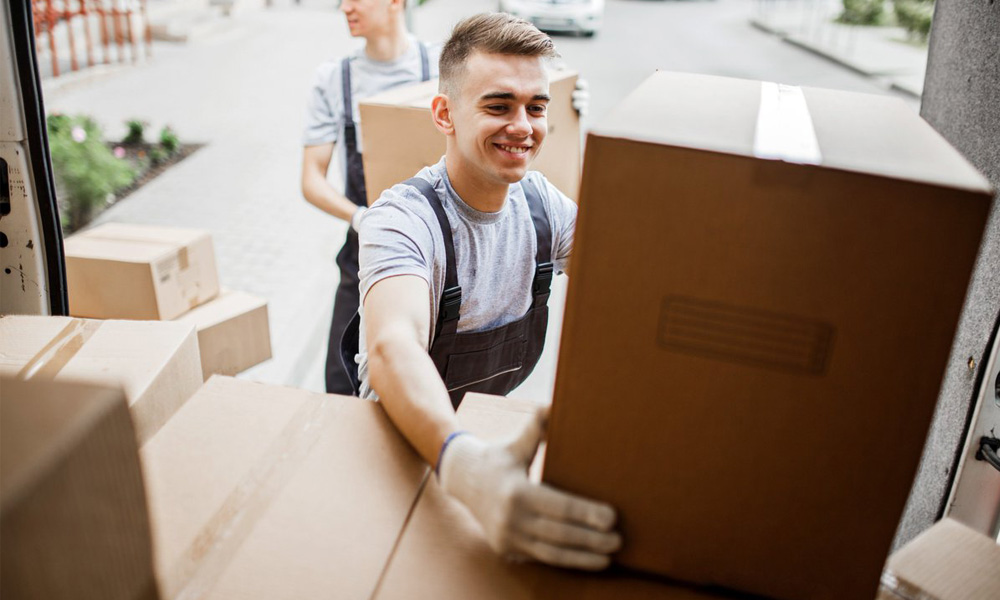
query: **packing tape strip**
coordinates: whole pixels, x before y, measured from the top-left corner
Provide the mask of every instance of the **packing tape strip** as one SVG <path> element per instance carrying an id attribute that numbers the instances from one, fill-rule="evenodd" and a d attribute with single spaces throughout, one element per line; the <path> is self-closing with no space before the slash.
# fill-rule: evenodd
<path id="1" fill-rule="evenodd" d="M 801 88 L 769 82 L 761 82 L 761 100 L 759 109 L 754 142 L 754 155 L 759 158 L 785 161 L 790 163 L 818 165 L 823 161 L 808 108 Z"/>
<path id="2" fill-rule="evenodd" d="M 170 578 L 161 580 L 164 597 L 179 600 L 191 600 L 204 598 L 216 584 L 260 519 L 285 485 L 297 471 L 332 420 L 336 399 L 326 398 L 318 401 L 308 401 L 295 412 L 258 461 L 231 492 L 199 532 L 190 545 L 171 568 Z"/>
<path id="3" fill-rule="evenodd" d="M 25 364 L 17 376 L 20 380 L 28 380 L 33 378 L 42 379 L 54 379 L 58 374 L 76 355 L 85 344 L 102 325 L 102 321 L 79 319 L 72 319 L 68 324 Z"/>

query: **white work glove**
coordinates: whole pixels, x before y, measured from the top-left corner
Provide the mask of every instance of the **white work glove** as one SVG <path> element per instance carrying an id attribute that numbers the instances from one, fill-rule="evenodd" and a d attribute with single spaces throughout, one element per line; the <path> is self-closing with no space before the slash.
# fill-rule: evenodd
<path id="1" fill-rule="evenodd" d="M 515 559 L 528 558 L 558 566 L 600 571 L 610 564 L 610 554 L 621 547 L 621 536 L 612 530 L 616 517 L 614 509 L 607 504 L 589 500 L 529 481 L 527 471 L 542 436 L 545 412 L 540 412 L 514 439 L 501 443 L 487 443 L 466 432 L 452 438 L 445 448 L 439 461 L 439 478 L 443 489 L 463 503 L 478 520 L 491 547 L 500 554 Z"/>
<path id="2" fill-rule="evenodd" d="M 366 212 L 367 208 L 359 206 L 352 216 L 350 220 L 350 226 L 355 232 L 359 232 L 360 223 L 364 213 Z"/>
<path id="3" fill-rule="evenodd" d="M 580 117 L 586 116 L 589 106 L 590 97 L 588 89 L 588 82 L 581 77 L 576 80 L 575 88 L 572 94 L 572 105 Z"/>

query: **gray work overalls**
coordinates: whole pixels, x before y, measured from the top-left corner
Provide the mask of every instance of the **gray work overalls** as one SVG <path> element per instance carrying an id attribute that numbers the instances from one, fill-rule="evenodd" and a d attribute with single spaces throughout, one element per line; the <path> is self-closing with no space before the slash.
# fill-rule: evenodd
<path id="1" fill-rule="evenodd" d="M 451 226 L 438 196 L 429 182 L 419 178 L 412 178 L 404 183 L 418 189 L 433 208 L 443 235 L 446 258 L 445 290 L 441 297 L 435 331 L 429 354 L 447 388 L 453 405 L 456 409 L 467 391 L 503 395 L 514 389 L 528 377 L 536 365 L 543 350 L 548 316 L 548 301 L 553 273 L 551 258 L 551 229 L 538 191 L 534 185 L 524 180 L 520 183 L 529 206 L 537 240 L 536 269 L 532 285 L 532 304 L 524 316 L 504 326 L 482 331 L 457 333 L 463 291 L 459 285 Z M 352 382 L 354 395 L 359 392 L 358 370 L 354 357 L 358 353 L 360 317 L 356 314 L 345 332 L 341 347 L 344 368 Z"/>
<path id="2" fill-rule="evenodd" d="M 349 228 L 343 246 L 335 259 L 340 271 L 340 283 L 336 293 L 328 343 L 326 367 L 326 391 L 330 393 L 350 395 L 354 393 L 351 381 L 344 371 L 340 355 L 340 341 L 348 324 L 357 313 L 359 306 L 359 267 L 358 262 L 359 242 L 357 232 Z M 367 206 L 367 199 L 362 156 L 357 149 L 357 136 L 353 113 L 350 67 L 350 57 L 345 57 L 341 64 L 342 78 L 344 123 L 344 138 L 347 167 L 346 171 L 345 196 L 357 206 Z M 429 61 L 426 46 L 418 41 L 421 60 L 421 81 L 428 81 L 430 77 Z"/>

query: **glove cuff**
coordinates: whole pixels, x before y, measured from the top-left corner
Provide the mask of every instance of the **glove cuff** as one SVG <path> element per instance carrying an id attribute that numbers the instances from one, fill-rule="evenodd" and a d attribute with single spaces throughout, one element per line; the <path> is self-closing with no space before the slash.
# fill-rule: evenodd
<path id="1" fill-rule="evenodd" d="M 485 447 L 485 443 L 469 433 L 468 435 L 453 435 L 447 440 L 437 467 L 439 482 L 445 491 L 466 503 L 475 495 L 476 485 L 474 481 L 474 475 L 477 471 L 477 464 L 481 462 Z"/>
<path id="2" fill-rule="evenodd" d="M 360 222 L 363 215 L 367 209 L 366 207 L 360 206 L 354 213 L 351 217 L 350 222 L 350 226 L 355 232 L 359 232 Z"/>

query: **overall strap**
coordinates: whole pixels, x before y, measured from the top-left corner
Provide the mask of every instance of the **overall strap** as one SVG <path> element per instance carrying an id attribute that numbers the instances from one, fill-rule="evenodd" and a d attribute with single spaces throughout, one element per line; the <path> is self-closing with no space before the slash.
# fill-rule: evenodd
<path id="1" fill-rule="evenodd" d="M 553 265 L 551 260 L 552 237 L 550 224 L 537 186 L 525 178 L 520 183 L 529 207 L 536 234 L 536 270 L 532 285 L 533 307 L 538 308 L 546 305 L 549 297 L 553 275 Z"/>
<path id="2" fill-rule="evenodd" d="M 426 46 L 423 42 L 418 42 L 421 62 L 421 81 L 425 82 L 430 79 L 430 71 L 428 54 Z"/>
<path id="3" fill-rule="evenodd" d="M 446 261 L 445 289 L 441 297 L 435 333 L 435 337 L 445 334 L 453 334 L 457 331 L 457 327 L 462 297 L 462 291 L 458 281 L 453 239 L 449 221 L 437 193 L 429 182 L 419 177 L 414 177 L 403 183 L 416 188 L 426 199 L 434 211 L 440 226 L 444 242 Z"/>
<path id="4" fill-rule="evenodd" d="M 350 57 L 345 57 L 341 62 L 343 107 L 345 130 L 345 141 L 349 152 L 356 152 L 356 133 L 353 115 L 353 110 L 350 67 Z"/>

